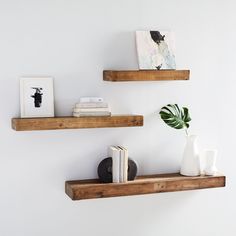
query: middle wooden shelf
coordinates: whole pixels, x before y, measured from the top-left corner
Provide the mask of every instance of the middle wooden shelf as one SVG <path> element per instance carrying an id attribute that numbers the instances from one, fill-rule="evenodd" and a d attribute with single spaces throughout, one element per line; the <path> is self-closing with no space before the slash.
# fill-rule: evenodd
<path id="1" fill-rule="evenodd" d="M 120 127 L 124 127 L 143 126 L 143 115 L 111 115 L 113 116 L 108 116 L 86 117 L 62 117 L 40 118 L 12 118 L 12 128 L 17 131 L 22 131 L 43 130 L 67 129 L 97 128 L 105 128 Z"/>

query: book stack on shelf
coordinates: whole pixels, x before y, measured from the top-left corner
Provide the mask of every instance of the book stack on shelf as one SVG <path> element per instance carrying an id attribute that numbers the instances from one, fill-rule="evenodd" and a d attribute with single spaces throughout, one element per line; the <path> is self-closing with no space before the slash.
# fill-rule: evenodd
<path id="1" fill-rule="evenodd" d="M 112 157 L 112 182 L 115 183 L 123 183 L 128 181 L 128 150 L 125 148 L 121 146 L 110 146 L 108 152 L 109 152 L 109 156 Z"/>
<path id="2" fill-rule="evenodd" d="M 80 117 L 99 116 L 111 116 L 111 113 L 109 108 L 108 103 L 104 102 L 103 98 L 99 97 L 81 97 L 79 103 L 76 103 L 76 104 L 73 110 L 73 116 L 76 117 Z"/>

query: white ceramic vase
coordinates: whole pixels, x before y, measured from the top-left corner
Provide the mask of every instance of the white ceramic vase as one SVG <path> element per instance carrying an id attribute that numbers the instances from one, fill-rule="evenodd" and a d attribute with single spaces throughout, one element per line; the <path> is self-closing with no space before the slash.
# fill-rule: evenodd
<path id="1" fill-rule="evenodd" d="M 196 135 L 189 135 L 191 136 L 187 136 L 186 145 L 184 150 L 182 162 L 181 167 L 180 174 L 186 176 L 199 176 L 200 174 L 200 162 L 199 153 L 196 141 L 197 137 Z"/>

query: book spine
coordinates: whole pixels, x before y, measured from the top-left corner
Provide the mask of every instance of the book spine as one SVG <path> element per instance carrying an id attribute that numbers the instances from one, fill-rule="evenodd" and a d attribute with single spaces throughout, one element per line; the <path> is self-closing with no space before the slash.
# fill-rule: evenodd
<path id="1" fill-rule="evenodd" d="M 103 98 L 99 97 L 81 97 L 80 99 L 80 103 L 84 103 L 87 102 L 85 103 L 90 102 L 103 102 Z"/>
<path id="2" fill-rule="evenodd" d="M 120 154 L 120 182 L 123 183 L 124 181 L 124 152 L 122 148 L 118 146 Z"/>
<path id="3" fill-rule="evenodd" d="M 122 176 L 121 179 L 122 177 L 122 182 L 127 182 L 128 180 L 128 150 L 125 148 L 121 146 L 118 147 L 121 149 L 121 161 L 120 170 L 121 168 L 120 175 Z"/>
<path id="4" fill-rule="evenodd" d="M 110 112 L 109 108 L 74 108 L 74 112 L 82 112 L 80 113 L 85 112 L 90 112 L 88 113 L 93 112 Z"/>
<path id="5" fill-rule="evenodd" d="M 84 103 L 79 103 L 75 104 L 75 108 L 108 108 L 108 103 L 100 102 L 95 103 L 97 102 L 89 103 L 91 102 L 86 102 Z"/>
<path id="6" fill-rule="evenodd" d="M 100 117 L 98 116 L 110 117 L 111 115 L 111 113 L 109 112 L 101 112 L 87 113 L 75 113 L 74 111 L 73 116 L 76 117 Z"/>
<path id="7" fill-rule="evenodd" d="M 112 158 L 112 179 L 113 183 L 119 183 L 119 179 L 120 167 L 120 163 L 119 150 L 115 147 L 111 146 L 113 147 L 109 147 L 109 156 L 113 157 Z"/>
<path id="8" fill-rule="evenodd" d="M 128 180 L 128 149 L 123 147 L 124 153 L 124 182 L 127 182 Z"/>

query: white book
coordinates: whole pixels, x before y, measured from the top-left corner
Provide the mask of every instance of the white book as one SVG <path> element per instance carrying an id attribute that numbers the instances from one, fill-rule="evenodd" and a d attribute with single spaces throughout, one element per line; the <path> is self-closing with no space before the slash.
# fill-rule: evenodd
<path id="1" fill-rule="evenodd" d="M 122 182 L 127 182 L 128 180 L 128 150 L 125 148 L 121 146 L 118 147 L 121 149 L 121 153 L 120 158 L 121 159 L 120 164 L 120 180 L 122 180 Z"/>
<path id="2" fill-rule="evenodd" d="M 104 102 L 84 102 L 82 103 L 76 103 L 75 108 L 106 108 L 108 107 L 108 103 Z"/>
<path id="3" fill-rule="evenodd" d="M 74 108 L 73 111 L 76 112 L 82 112 L 80 113 L 87 112 L 110 112 L 110 109 L 108 108 Z"/>
<path id="4" fill-rule="evenodd" d="M 76 117 L 88 117 L 92 116 L 90 117 L 95 117 L 104 116 L 109 117 L 111 116 L 111 112 L 73 112 L 73 116 Z"/>
<path id="5" fill-rule="evenodd" d="M 114 146 L 110 146 L 108 150 L 108 153 L 111 158 L 112 156 L 112 179 L 113 183 L 119 183 L 120 181 L 119 182 L 120 172 L 120 152 L 118 148 Z"/>
<path id="6" fill-rule="evenodd" d="M 123 147 L 125 154 L 124 169 L 124 181 L 127 182 L 128 180 L 128 149 Z"/>
<path id="7" fill-rule="evenodd" d="M 80 103 L 95 102 L 103 102 L 103 98 L 99 97 L 81 97 L 80 99 Z"/>
<path id="8" fill-rule="evenodd" d="M 124 153 L 123 149 L 120 148 L 120 180 L 122 183 L 125 182 L 124 177 Z"/>
<path id="9" fill-rule="evenodd" d="M 121 146 L 117 146 L 118 151 L 119 149 L 120 155 L 120 176 L 119 174 L 120 178 L 120 183 L 124 183 L 124 170 L 123 166 L 124 164 L 124 160 L 123 156 L 124 154 L 122 148 L 119 147 Z"/>

